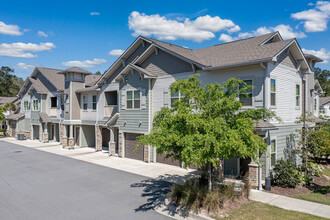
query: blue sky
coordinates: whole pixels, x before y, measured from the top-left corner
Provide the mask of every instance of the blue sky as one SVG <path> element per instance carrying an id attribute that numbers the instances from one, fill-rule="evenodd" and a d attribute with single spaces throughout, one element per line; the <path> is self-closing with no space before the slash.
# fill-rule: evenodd
<path id="1" fill-rule="evenodd" d="M 265 1 L 214 1 L 171 1 L 115 1 L 34 1 L 6 1 L 5 6 L 0 8 L 0 66 L 6 65 L 14 68 L 17 75 L 24 78 L 30 75 L 35 65 L 39 66 L 64 69 L 72 65 L 80 66 L 92 72 L 99 70 L 103 73 L 118 57 L 121 51 L 126 49 L 135 39 L 140 34 L 194 49 L 258 35 L 272 31 L 279 30 L 285 38 L 297 37 L 301 47 L 325 60 L 319 67 L 330 69 L 330 33 L 328 28 L 330 16 L 330 1 L 306 1 L 302 0 L 269 2 Z"/>

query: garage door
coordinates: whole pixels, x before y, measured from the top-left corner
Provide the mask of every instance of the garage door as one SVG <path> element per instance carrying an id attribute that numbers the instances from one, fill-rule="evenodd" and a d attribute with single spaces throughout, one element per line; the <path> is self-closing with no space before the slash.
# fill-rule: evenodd
<path id="1" fill-rule="evenodd" d="M 161 154 L 157 154 L 156 161 L 156 162 L 161 163 L 167 164 L 170 165 L 179 166 L 181 165 L 179 161 L 175 160 L 172 158 L 165 158 L 164 155 Z"/>
<path id="2" fill-rule="evenodd" d="M 138 160 L 144 160 L 144 152 L 143 147 L 138 147 L 138 149 L 135 153 L 135 147 L 137 143 L 136 141 L 137 137 L 141 135 L 142 134 L 126 133 L 125 136 L 125 157 Z"/>
<path id="3" fill-rule="evenodd" d="M 106 128 L 102 128 L 102 149 L 104 150 L 108 150 L 109 146 L 110 138 L 110 131 Z"/>

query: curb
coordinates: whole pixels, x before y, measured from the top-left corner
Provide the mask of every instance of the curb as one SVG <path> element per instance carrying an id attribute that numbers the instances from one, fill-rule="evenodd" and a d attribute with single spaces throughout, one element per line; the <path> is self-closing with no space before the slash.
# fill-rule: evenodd
<path id="1" fill-rule="evenodd" d="M 175 212 L 174 214 L 169 214 L 169 210 L 172 210 L 172 212 L 175 210 L 180 210 L 180 208 L 172 204 L 171 205 L 166 197 L 167 196 L 163 196 L 159 198 L 154 202 L 155 209 L 154 207 L 154 209 L 156 212 L 165 216 L 176 219 L 195 220 L 214 220 L 214 219 L 208 216 L 202 214 L 198 214 L 191 212 L 189 212 L 187 216 L 185 216 L 180 213 L 176 211 Z M 160 203 L 163 204 L 163 205 L 156 207 L 156 203 Z"/>

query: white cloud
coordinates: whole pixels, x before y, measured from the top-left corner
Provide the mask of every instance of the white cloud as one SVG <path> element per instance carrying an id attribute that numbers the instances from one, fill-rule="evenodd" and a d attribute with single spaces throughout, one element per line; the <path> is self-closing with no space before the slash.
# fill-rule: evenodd
<path id="1" fill-rule="evenodd" d="M 34 52 L 49 51 L 53 48 L 55 48 L 54 44 L 49 42 L 37 44 L 30 43 L 26 43 L 16 42 L 18 43 L 13 43 L 9 44 L 5 43 L 0 44 L 0 56 L 16 57 L 25 58 L 33 58 L 38 56 L 35 54 L 30 53 L 30 52 Z"/>
<path id="2" fill-rule="evenodd" d="M 229 29 L 228 28 L 228 33 L 231 33 L 229 34 L 240 31 L 242 29 L 237 25 L 235 25 L 235 26 Z"/>
<path id="3" fill-rule="evenodd" d="M 75 66 L 79 67 L 88 68 L 95 67 L 95 66 L 106 62 L 106 60 L 104 59 L 99 59 L 95 58 L 92 60 L 76 61 L 72 61 L 62 62 L 62 65 L 65 66 Z"/>
<path id="4" fill-rule="evenodd" d="M 16 25 L 8 25 L 3 22 L 0 21 L 0 34 L 9 35 L 21 35 L 24 33 L 22 32 L 21 32 L 19 27 Z"/>
<path id="5" fill-rule="evenodd" d="M 21 62 L 21 63 L 16 64 L 15 67 L 15 68 L 26 69 L 24 70 L 34 68 L 37 66 L 33 64 L 29 64 Z"/>
<path id="6" fill-rule="evenodd" d="M 109 55 L 116 56 L 120 56 L 124 51 L 125 50 L 117 49 L 113 49 L 115 50 L 111 50 L 109 53 Z"/>
<path id="7" fill-rule="evenodd" d="M 45 32 L 41 31 L 38 31 L 38 35 L 41 37 L 48 37 L 48 36 Z"/>
<path id="8" fill-rule="evenodd" d="M 134 11 L 129 15 L 129 29 L 134 31 L 133 36 L 143 35 L 148 36 L 153 35 L 159 39 L 166 40 L 172 40 L 181 39 L 190 40 L 198 42 L 211 39 L 215 37 L 215 32 L 223 31 L 227 31 L 232 28 L 232 32 L 237 30 L 239 27 L 235 25 L 233 21 L 226 19 L 222 19 L 218 16 L 212 17 L 208 15 L 201 16 L 193 20 L 186 18 L 182 21 L 180 21 L 173 19 L 168 19 L 164 16 L 158 15 L 160 14 L 148 15 Z"/>
<path id="9" fill-rule="evenodd" d="M 319 50 L 318 51 L 305 49 L 303 48 L 302 50 L 304 53 L 311 54 L 322 59 L 323 60 L 325 61 L 322 63 L 328 63 L 328 61 L 330 58 L 330 51 L 329 51 L 324 48 L 322 48 Z"/>
<path id="10" fill-rule="evenodd" d="M 237 37 L 233 37 L 225 34 L 222 34 L 219 39 L 221 41 L 227 42 L 231 41 L 236 40 L 263 35 L 269 33 L 277 31 L 279 31 L 283 39 L 298 38 L 303 38 L 307 37 L 305 33 L 298 31 L 293 31 L 293 29 L 288 25 L 287 25 L 282 24 L 275 27 L 261 27 L 256 30 L 249 32 L 245 32 L 239 33 Z"/>
<path id="11" fill-rule="evenodd" d="M 100 13 L 98 12 L 92 12 L 89 14 L 93 16 L 94 15 L 100 15 Z"/>
<path id="12" fill-rule="evenodd" d="M 235 38 L 229 35 L 225 34 L 221 34 L 219 38 L 220 41 L 226 42 L 230 42 L 238 39 L 239 38 Z"/>
<path id="13" fill-rule="evenodd" d="M 304 25 L 305 31 L 308 32 L 318 32 L 325 31 L 327 28 L 327 24 L 330 18 L 330 1 L 317 1 L 314 8 L 300 12 L 292 14 L 291 13 L 291 17 L 297 20 L 302 20 Z"/>

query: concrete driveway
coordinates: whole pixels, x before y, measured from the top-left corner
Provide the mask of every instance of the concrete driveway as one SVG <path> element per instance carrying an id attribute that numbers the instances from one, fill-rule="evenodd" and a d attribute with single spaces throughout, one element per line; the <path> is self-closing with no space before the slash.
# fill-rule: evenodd
<path id="1" fill-rule="evenodd" d="M 164 195 L 168 190 L 168 183 L 164 181 L 151 179 L 141 176 L 81 161 L 5 142 L 0 141 L 0 219 L 169 219 L 169 218 L 159 214 L 153 210 L 155 202 L 159 197 Z"/>

